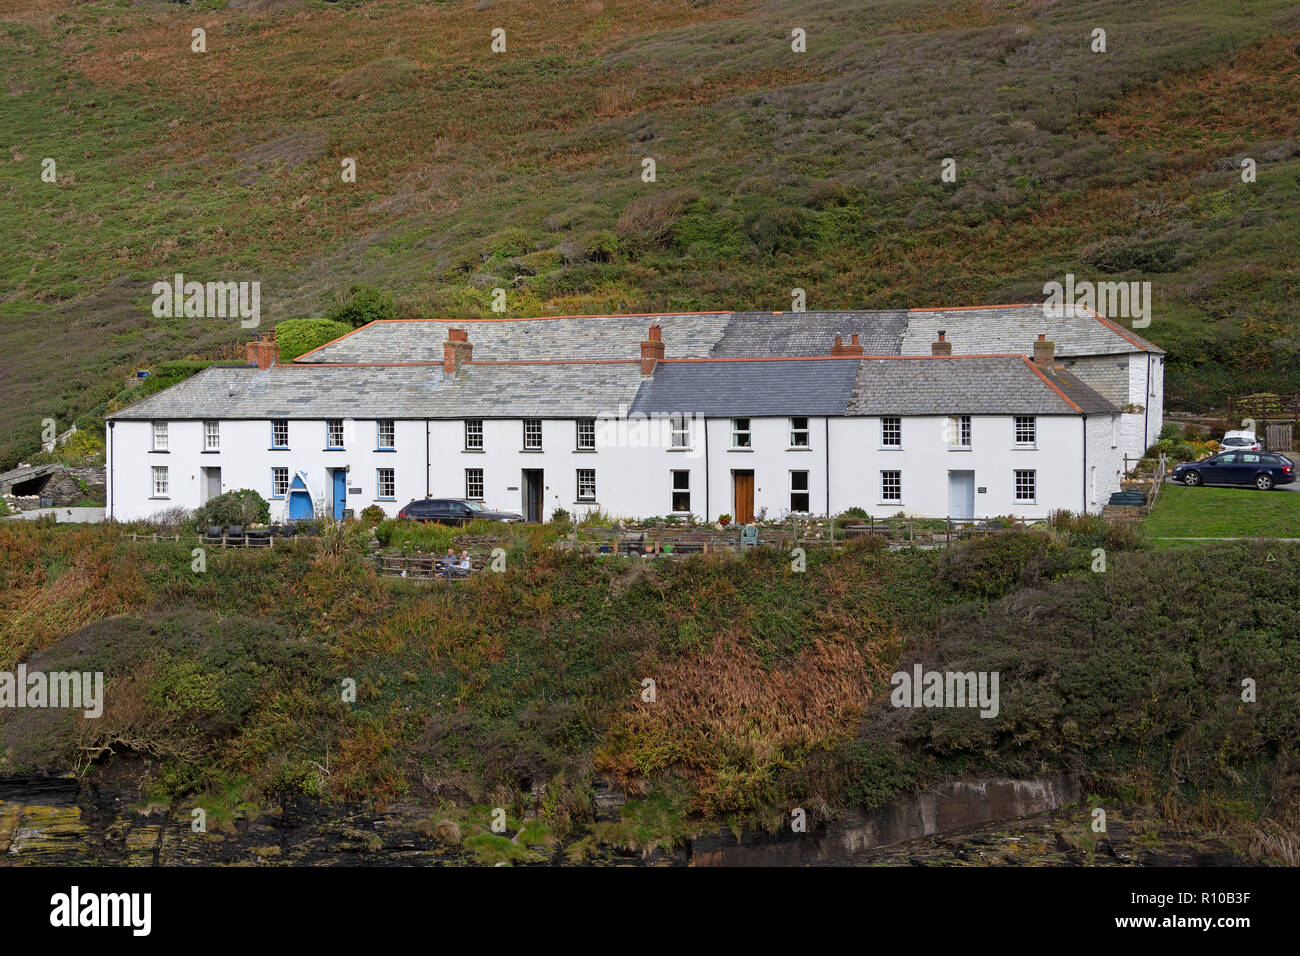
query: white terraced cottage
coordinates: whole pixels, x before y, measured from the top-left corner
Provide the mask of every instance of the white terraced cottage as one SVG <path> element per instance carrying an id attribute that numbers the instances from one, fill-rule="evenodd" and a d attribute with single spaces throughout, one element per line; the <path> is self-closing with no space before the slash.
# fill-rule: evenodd
<path id="1" fill-rule="evenodd" d="M 1138 456 L 1154 439 L 1162 420 L 1163 351 L 1091 310 L 1047 316 L 1039 305 L 957 309 L 780 313 L 715 313 L 374 322 L 288 363 L 279 363 L 274 333 L 248 344 L 248 365 L 215 366 L 108 417 L 108 517 L 128 521 L 178 507 L 193 509 L 220 492 L 250 487 L 272 502 L 273 521 L 354 512 L 375 503 L 390 515 L 415 498 L 466 498 L 542 521 L 559 508 L 579 516 L 595 508 L 618 517 L 730 514 L 737 521 L 865 508 L 870 514 L 970 518 L 1012 514 L 1037 519 L 1056 509 L 1098 512 L 1119 483 L 1123 455 Z"/>

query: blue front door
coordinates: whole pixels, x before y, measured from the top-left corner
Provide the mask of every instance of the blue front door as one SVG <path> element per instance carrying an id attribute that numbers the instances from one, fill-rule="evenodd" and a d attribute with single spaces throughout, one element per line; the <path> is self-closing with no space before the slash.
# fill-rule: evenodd
<path id="1" fill-rule="evenodd" d="M 289 507 L 288 516 L 290 520 L 297 520 L 310 519 L 313 514 L 313 506 L 311 496 L 301 474 L 296 474 L 290 487 L 288 501 Z"/>
<path id="2" fill-rule="evenodd" d="M 333 485 L 334 518 L 338 520 L 342 519 L 346 503 L 346 472 L 342 469 L 335 469 L 332 473 Z"/>

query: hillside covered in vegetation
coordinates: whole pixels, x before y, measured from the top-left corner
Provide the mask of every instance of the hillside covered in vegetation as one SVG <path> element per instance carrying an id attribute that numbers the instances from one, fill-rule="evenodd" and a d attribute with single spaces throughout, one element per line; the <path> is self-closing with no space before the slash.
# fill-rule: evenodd
<path id="1" fill-rule="evenodd" d="M 487 808 L 500 807 L 574 846 L 660 847 L 721 826 L 780 829 L 794 806 L 806 809 L 815 825 L 946 780 L 1064 774 L 1080 781 L 1089 800 L 1152 808 L 1171 824 L 1217 834 L 1248 859 L 1295 861 L 1297 845 L 1295 741 L 1300 738 L 1299 548 L 1237 544 L 1162 552 L 1145 551 L 1132 536 L 1089 519 L 976 541 L 944 552 L 884 551 L 868 544 L 812 553 L 802 574 L 775 550 L 663 560 L 583 557 L 546 548 L 550 528 L 515 533 L 505 574 L 486 573 L 454 585 L 379 578 L 358 551 L 302 542 L 264 551 L 211 551 L 204 571 L 193 571 L 190 542 L 131 542 L 111 528 L 0 523 L 0 669 L 104 671 L 104 716 L 90 720 L 64 710 L 0 711 L 0 774 L 67 773 L 92 781 L 121 761 L 146 759 L 145 793 L 160 806 L 222 808 L 229 815 L 302 794 L 332 805 L 417 804 L 488 840 Z M 996 720 L 969 709 L 898 709 L 889 702 L 891 674 L 922 664 L 926 669 L 999 672 L 1001 687 Z M 617 821 L 597 822 L 592 797 L 602 787 L 630 796 Z M 1109 551 L 1105 571 L 1093 571 L 1095 546 Z M 1257 684 L 1256 700 L 1243 702 L 1244 679 Z"/>
<path id="2" fill-rule="evenodd" d="M 356 286 L 402 315 L 490 315 L 491 289 L 505 288 L 507 314 L 792 308 L 792 289 L 804 289 L 810 310 L 1040 301 L 1044 283 L 1064 277 L 1151 281 L 1155 306 L 1145 335 L 1170 351 L 1169 406 L 1206 408 L 1244 390 L 1300 391 L 1294 250 L 1300 163 L 1294 104 L 1300 100 L 1300 17 L 1286 0 L 1162 2 L 1158 0 L 904 0 L 783 3 L 772 0 L 438 0 L 198 0 L 41 0 L 0 10 L 0 67 L 6 95 L 0 126 L 9 154 L 0 171 L 0 468 L 37 449 L 42 418 L 93 427 L 126 375 L 167 360 L 237 357 L 248 333 L 235 319 L 155 318 L 151 284 L 164 279 L 261 282 L 262 323 L 340 313 Z M 944 158 L 959 169 L 955 183 L 939 179 Z M 1242 182 L 1242 159 L 1256 161 L 1256 181 Z M 791 49 L 796 27 L 806 34 L 806 53 Z"/>

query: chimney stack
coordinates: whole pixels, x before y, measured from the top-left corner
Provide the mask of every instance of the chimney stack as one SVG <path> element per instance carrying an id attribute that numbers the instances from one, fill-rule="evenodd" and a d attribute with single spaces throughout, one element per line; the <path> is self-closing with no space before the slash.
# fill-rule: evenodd
<path id="1" fill-rule="evenodd" d="M 1039 334 L 1034 344 L 1033 363 L 1041 368 L 1052 368 L 1054 363 L 1054 343 L 1046 340 L 1045 334 Z"/>
<path id="2" fill-rule="evenodd" d="M 859 341 L 859 335 L 855 333 L 851 335 L 851 344 L 845 345 L 842 340 L 842 336 L 837 335 L 830 351 L 831 356 L 863 356 L 863 349 Z"/>
<path id="3" fill-rule="evenodd" d="M 944 330 L 939 330 L 937 340 L 932 343 L 932 355 L 937 356 L 952 356 L 952 343 L 946 340 Z"/>
<path id="4" fill-rule="evenodd" d="M 455 375 L 463 364 L 472 360 L 472 345 L 468 340 L 467 332 L 463 329 L 457 328 L 448 328 L 448 340 L 444 342 L 444 372 L 449 375 Z"/>
<path id="5" fill-rule="evenodd" d="M 279 350 L 275 338 L 275 330 L 271 329 L 246 344 L 246 357 L 248 364 L 255 365 L 260 369 L 267 369 L 277 362 L 279 357 Z"/>
<path id="6" fill-rule="evenodd" d="M 663 360 L 665 356 L 665 346 L 662 339 L 661 328 L 658 324 L 653 324 L 649 327 L 648 339 L 641 343 L 641 375 L 646 376 L 652 375 L 658 362 Z"/>

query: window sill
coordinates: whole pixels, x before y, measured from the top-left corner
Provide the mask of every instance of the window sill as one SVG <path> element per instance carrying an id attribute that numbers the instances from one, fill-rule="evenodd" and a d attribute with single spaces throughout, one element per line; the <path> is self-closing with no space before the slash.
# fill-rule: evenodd
<path id="1" fill-rule="evenodd" d="M 1014 503 L 1018 506 L 1021 505 L 1025 505 L 1036 506 L 1038 501 L 1034 500 L 1030 500 L 1016 499 Z"/>
<path id="2" fill-rule="evenodd" d="M 891 445 L 889 446 L 881 446 L 876 450 L 883 452 L 901 452 L 905 449 L 900 445 Z"/>
<path id="3" fill-rule="evenodd" d="M 396 500 L 395 497 L 379 497 L 372 500 L 378 502 L 392 502 Z"/>
<path id="4" fill-rule="evenodd" d="M 202 454 L 219 454 L 221 449 L 205 449 L 200 452 Z"/>
<path id="5" fill-rule="evenodd" d="M 152 454 L 169 454 L 169 451 L 165 449 L 152 449 L 147 453 Z"/>
<path id="6" fill-rule="evenodd" d="M 273 451 L 290 451 L 289 446 L 271 446 L 266 450 Z"/>
<path id="7" fill-rule="evenodd" d="M 585 505 L 583 506 L 592 505 L 598 505 L 597 499 L 583 499 L 572 502 L 573 505 Z"/>
<path id="8" fill-rule="evenodd" d="M 753 447 L 733 447 L 726 450 L 730 453 L 753 453 Z"/>
<path id="9" fill-rule="evenodd" d="M 668 452 L 675 453 L 689 453 L 693 451 L 693 447 L 673 446 L 666 449 Z"/>
<path id="10" fill-rule="evenodd" d="M 814 450 L 809 446 L 790 446 L 785 450 L 792 452 L 811 452 Z"/>
<path id="11" fill-rule="evenodd" d="M 878 501 L 877 506 L 880 507 L 903 507 L 905 503 L 901 500 L 885 500 L 883 501 Z"/>
<path id="12" fill-rule="evenodd" d="M 481 454 L 485 453 L 485 449 L 481 448 L 466 448 L 462 449 L 463 453 L 476 454 Z"/>
<path id="13" fill-rule="evenodd" d="M 344 447 L 328 447 L 321 450 L 327 452 L 342 452 L 346 450 Z"/>
<path id="14" fill-rule="evenodd" d="M 598 450 L 594 448 L 578 448 L 573 450 L 573 453 L 580 454 L 595 454 Z"/>
<path id="15" fill-rule="evenodd" d="M 544 450 L 540 448 L 524 448 L 520 449 L 520 453 L 531 454 L 542 454 Z"/>
<path id="16" fill-rule="evenodd" d="M 284 500 L 285 496 L 283 495 L 272 495 L 270 500 Z"/>
<path id="17" fill-rule="evenodd" d="M 949 452 L 954 452 L 969 453 L 972 451 L 972 447 L 968 446 L 962 447 L 951 447 L 951 445 L 948 449 Z"/>
<path id="18" fill-rule="evenodd" d="M 146 500 L 167 501 L 171 500 L 169 496 L 158 496 L 154 495 Z"/>
<path id="19" fill-rule="evenodd" d="M 1018 445 L 1012 445 L 1011 450 L 1016 451 L 1034 451 L 1038 450 L 1036 445 Z"/>
<path id="20" fill-rule="evenodd" d="M 393 447 L 382 447 L 374 449 L 376 453 L 395 453 L 396 449 Z"/>

